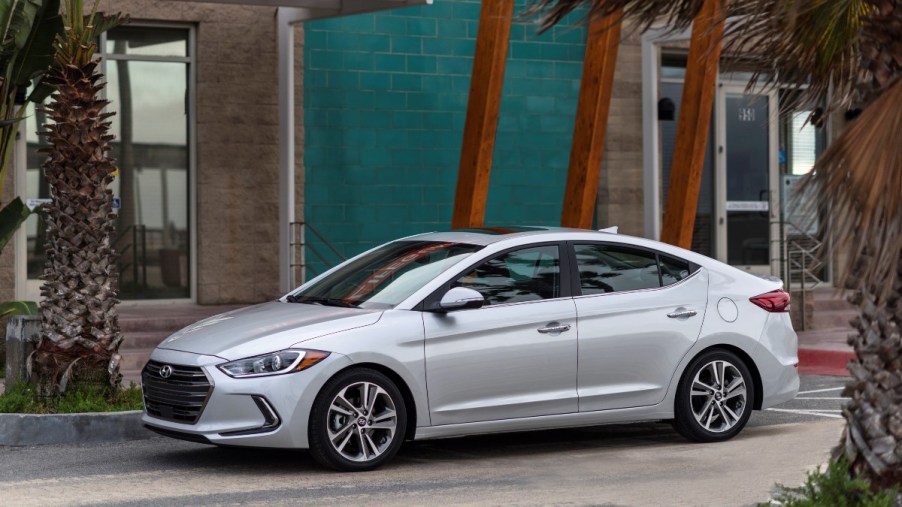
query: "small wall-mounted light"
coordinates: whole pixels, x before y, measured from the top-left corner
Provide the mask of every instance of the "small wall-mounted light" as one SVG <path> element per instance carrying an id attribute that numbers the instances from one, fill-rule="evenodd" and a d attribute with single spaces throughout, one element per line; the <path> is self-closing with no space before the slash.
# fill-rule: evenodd
<path id="1" fill-rule="evenodd" d="M 817 128 L 823 128 L 825 121 L 824 109 L 818 106 L 811 114 L 809 118 L 809 122 Z"/>
<path id="2" fill-rule="evenodd" d="M 670 98 L 664 97 L 658 101 L 658 121 L 671 121 L 675 120 L 675 106 L 674 102 Z"/>
<path id="3" fill-rule="evenodd" d="M 862 112 L 863 111 L 859 108 L 854 108 L 847 110 L 844 114 L 846 120 L 849 121 L 856 119 Z"/>

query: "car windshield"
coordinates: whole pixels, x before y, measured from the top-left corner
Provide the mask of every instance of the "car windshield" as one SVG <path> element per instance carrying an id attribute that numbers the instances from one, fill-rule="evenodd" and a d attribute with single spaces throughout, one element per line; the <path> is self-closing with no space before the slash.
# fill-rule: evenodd
<path id="1" fill-rule="evenodd" d="M 351 307 L 388 309 L 395 306 L 440 274 L 466 257 L 479 250 L 481 246 L 461 243 L 420 241 L 398 241 L 384 245 L 353 261 L 313 284 L 286 297 L 287 301 L 291 302 Z"/>

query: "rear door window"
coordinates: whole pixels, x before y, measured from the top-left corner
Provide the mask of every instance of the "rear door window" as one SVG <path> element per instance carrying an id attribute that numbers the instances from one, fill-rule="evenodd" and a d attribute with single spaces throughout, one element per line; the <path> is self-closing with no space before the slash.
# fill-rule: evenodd
<path id="1" fill-rule="evenodd" d="M 579 275 L 582 295 L 589 295 L 657 288 L 661 285 L 656 255 L 654 252 L 615 245 L 593 244 L 575 244 L 574 248 Z"/>
<path id="2" fill-rule="evenodd" d="M 690 275 L 693 271 L 689 262 L 671 257 L 663 254 L 659 254 L 659 264 L 661 272 L 663 286 L 667 286 L 682 280 Z"/>

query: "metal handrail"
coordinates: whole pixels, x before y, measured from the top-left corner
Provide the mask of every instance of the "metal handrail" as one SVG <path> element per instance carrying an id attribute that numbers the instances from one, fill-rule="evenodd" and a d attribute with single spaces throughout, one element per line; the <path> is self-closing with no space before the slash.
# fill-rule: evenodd
<path id="1" fill-rule="evenodd" d="M 797 275 L 799 280 L 801 305 L 800 314 L 801 318 L 800 329 L 806 331 L 807 309 L 807 290 L 815 288 L 825 282 L 815 273 L 826 265 L 816 253 L 822 248 L 822 242 L 815 237 L 787 220 L 784 225 L 784 231 L 785 273 L 787 291 L 791 291 L 793 279 Z M 791 238 L 788 232 L 790 227 L 795 230 Z"/>
<path id="2" fill-rule="evenodd" d="M 292 251 L 291 260 L 289 265 L 292 279 L 292 286 L 297 285 L 298 280 L 303 284 L 306 280 L 306 272 L 309 268 L 316 276 L 320 272 L 308 264 L 306 253 L 307 248 L 313 254 L 318 261 L 324 264 L 329 268 L 333 267 L 336 263 L 332 262 L 323 252 L 312 244 L 307 242 L 307 234 L 308 230 L 322 243 L 342 262 L 347 259 L 327 238 L 314 227 L 307 222 L 291 222 L 291 233 L 289 245 Z"/>
<path id="3" fill-rule="evenodd" d="M 120 273 L 124 272 L 131 267 L 133 282 L 137 285 L 141 284 L 145 289 L 148 285 L 147 275 L 147 227 L 142 224 L 137 224 L 126 227 L 120 231 L 113 244 L 118 245 L 126 236 L 131 235 L 132 242 L 124 246 L 119 252 L 119 256 L 120 260 L 128 258 L 124 254 L 130 250 L 131 252 L 131 262 L 120 262 Z"/>

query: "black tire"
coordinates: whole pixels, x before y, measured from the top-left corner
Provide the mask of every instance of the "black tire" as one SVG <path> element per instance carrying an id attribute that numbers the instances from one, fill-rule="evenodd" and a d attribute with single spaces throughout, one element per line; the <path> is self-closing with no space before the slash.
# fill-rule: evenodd
<path id="1" fill-rule="evenodd" d="M 403 444 L 407 422 L 406 408 L 402 394 L 392 380 L 378 371 L 366 368 L 353 368 L 341 372 L 327 382 L 316 397 L 311 412 L 308 427 L 309 449 L 311 455 L 320 465 L 342 471 L 365 471 L 378 468 L 393 458 Z M 367 412 L 363 401 L 363 388 L 376 400 L 372 406 L 372 413 Z M 384 428 L 392 423 L 389 418 L 379 422 L 378 417 L 387 417 L 394 411 L 394 432 Z M 337 398 L 342 392 L 350 407 Z M 336 444 L 330 438 L 330 431 L 336 438 Z M 374 386 L 379 389 L 372 389 L 364 386 Z"/>
<path id="2" fill-rule="evenodd" d="M 714 349 L 703 353 L 694 359 L 687 367 L 681 379 L 676 394 L 673 425 L 676 430 L 687 439 L 698 442 L 716 442 L 728 440 L 738 434 L 748 422 L 753 408 L 755 396 L 755 386 L 751 373 L 743 360 L 732 352 Z M 718 381 L 711 364 L 725 364 L 724 373 L 716 375 L 726 377 L 726 382 Z M 727 389 L 733 384 L 740 375 L 744 386 L 744 399 L 739 392 L 741 387 L 735 386 L 728 394 Z M 704 385 L 717 388 L 713 390 L 704 389 L 700 383 L 695 395 L 691 394 L 697 376 Z M 696 413 L 701 415 L 701 419 L 696 419 Z"/>

